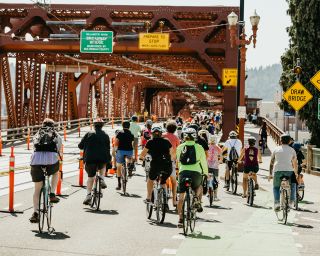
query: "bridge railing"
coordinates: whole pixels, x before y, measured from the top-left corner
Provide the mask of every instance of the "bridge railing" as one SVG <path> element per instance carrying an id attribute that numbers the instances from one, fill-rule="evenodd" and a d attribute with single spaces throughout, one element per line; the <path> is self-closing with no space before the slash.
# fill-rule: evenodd
<path id="1" fill-rule="evenodd" d="M 270 120 L 266 118 L 262 117 L 259 117 L 258 120 L 258 124 L 261 125 L 262 125 L 263 122 L 266 122 L 268 134 L 271 136 L 278 146 L 279 144 L 280 146 L 281 139 L 280 139 L 282 134 L 286 133 Z"/>

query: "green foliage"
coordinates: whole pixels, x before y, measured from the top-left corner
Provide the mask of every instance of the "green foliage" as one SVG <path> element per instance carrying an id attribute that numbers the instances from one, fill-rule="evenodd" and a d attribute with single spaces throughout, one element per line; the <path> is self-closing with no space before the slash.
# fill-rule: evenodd
<path id="1" fill-rule="evenodd" d="M 320 147 L 320 122 L 317 118 L 317 111 L 318 99 L 320 96 L 320 91 L 311 84 L 310 79 L 320 68 L 320 0 L 287 0 L 289 6 L 288 13 L 291 17 L 292 25 L 287 30 L 290 37 L 290 48 L 285 52 L 281 58 L 283 72 L 280 79 L 280 84 L 285 92 L 296 80 L 296 75 L 291 71 L 296 63 L 296 59 L 300 58 L 301 65 L 303 70 L 301 78 L 301 83 L 310 91 L 314 98 L 299 111 L 299 115 L 301 119 L 306 121 L 306 124 L 311 133 L 311 143 Z M 285 110 L 290 110 L 290 106 L 284 101 L 282 105 Z"/>

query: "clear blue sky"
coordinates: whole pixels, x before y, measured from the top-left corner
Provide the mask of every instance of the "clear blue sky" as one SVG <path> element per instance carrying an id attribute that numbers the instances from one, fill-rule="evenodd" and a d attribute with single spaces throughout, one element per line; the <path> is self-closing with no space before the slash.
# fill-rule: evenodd
<path id="1" fill-rule="evenodd" d="M 287 5 L 286 0 L 245 0 L 245 18 L 247 26 L 247 34 L 249 34 L 251 30 L 251 25 L 249 21 L 249 17 L 253 12 L 255 8 L 261 17 L 258 33 L 257 44 L 256 50 L 249 46 L 247 53 L 247 67 L 254 67 L 265 66 L 280 62 L 280 57 L 284 51 L 288 46 L 288 37 L 286 29 L 290 24 L 290 17 L 286 15 Z M 214 6 L 218 5 L 233 6 L 238 6 L 241 0 L 161 0 L 156 1 L 157 5 L 186 6 Z M 139 2 L 139 5 L 155 5 L 151 0 L 111 0 L 107 1 L 103 0 L 68 0 L 67 3 L 82 4 L 98 4 L 135 5 Z M 32 3 L 32 0 L 1 0 L 1 3 Z M 64 0 L 51 0 L 51 4 L 55 3 L 63 4 L 67 2 Z"/>

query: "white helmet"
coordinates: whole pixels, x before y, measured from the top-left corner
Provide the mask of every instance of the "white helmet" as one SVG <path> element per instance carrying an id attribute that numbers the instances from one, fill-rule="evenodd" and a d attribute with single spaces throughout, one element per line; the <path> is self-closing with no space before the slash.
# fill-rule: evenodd
<path id="1" fill-rule="evenodd" d="M 233 131 L 232 131 L 229 133 L 229 137 L 237 137 L 238 136 L 237 132 Z"/>
<path id="2" fill-rule="evenodd" d="M 183 130 L 183 133 L 184 139 L 188 138 L 192 139 L 196 139 L 197 137 L 197 133 L 195 129 L 191 128 L 187 128 Z"/>

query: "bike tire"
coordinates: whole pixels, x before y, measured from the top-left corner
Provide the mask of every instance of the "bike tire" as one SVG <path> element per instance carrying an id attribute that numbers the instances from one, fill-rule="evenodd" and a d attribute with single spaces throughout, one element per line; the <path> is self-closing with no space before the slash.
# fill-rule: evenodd
<path id="1" fill-rule="evenodd" d="M 122 185 L 123 195 L 126 195 L 127 183 L 127 167 L 125 166 L 123 166 L 122 171 Z"/>
<path id="2" fill-rule="evenodd" d="M 210 186 L 208 193 L 209 193 L 209 204 L 211 208 L 213 204 L 213 190 Z"/>
<path id="3" fill-rule="evenodd" d="M 182 207 L 183 213 L 183 232 L 185 236 L 188 234 L 189 220 L 190 200 L 190 196 L 188 191 L 187 190 L 183 204 L 183 209 Z"/>
<path id="4" fill-rule="evenodd" d="M 227 183 L 226 174 L 224 178 L 224 183 L 226 184 Z M 229 191 L 230 189 L 230 182 L 229 185 L 226 189 L 226 191 Z M 230 181 L 230 176 L 229 178 L 229 183 Z"/>
<path id="5" fill-rule="evenodd" d="M 232 192 L 234 194 L 236 194 L 237 190 L 238 181 L 237 180 L 237 171 L 235 166 L 233 166 L 231 172 L 231 179 L 230 177 Z"/>
<path id="6" fill-rule="evenodd" d="M 285 190 L 282 190 L 282 195 L 283 197 L 281 201 L 282 203 L 283 219 L 282 221 L 284 225 L 285 224 L 287 223 L 288 211 L 289 209 L 288 194 L 287 190 L 283 189 Z"/>
<path id="7" fill-rule="evenodd" d="M 91 207 L 97 211 L 98 211 L 100 206 L 101 192 L 101 185 L 100 178 L 97 176 L 96 176 L 93 187 L 92 192 Z"/>
<path id="8" fill-rule="evenodd" d="M 49 231 L 51 227 L 52 213 L 52 204 L 48 198 L 47 203 L 47 225 Z M 51 187 L 49 185 L 48 191 L 51 191 Z"/>
<path id="9" fill-rule="evenodd" d="M 43 187 L 40 192 L 39 198 L 38 209 L 39 222 L 38 225 L 39 233 L 43 233 L 44 224 L 45 220 L 46 210 L 46 203 L 45 190 Z"/>
<path id="10" fill-rule="evenodd" d="M 195 207 L 195 203 L 196 203 L 195 197 L 193 197 L 192 202 L 190 209 L 190 217 L 189 224 L 191 233 L 192 232 L 194 232 L 196 220 L 197 217 L 196 216 L 197 211 Z"/>
<path id="11" fill-rule="evenodd" d="M 158 189 L 158 193 L 156 205 L 157 205 L 156 208 L 157 222 L 161 224 L 162 224 L 165 218 L 166 210 L 166 195 L 163 188 L 162 187 L 159 191 Z"/>
<path id="12" fill-rule="evenodd" d="M 302 201 L 304 197 L 304 189 L 299 189 L 297 188 L 298 201 Z"/>
<path id="13" fill-rule="evenodd" d="M 151 202 L 152 203 L 146 203 L 146 209 L 147 219 L 151 219 L 152 214 L 153 210 L 154 198 L 154 191 L 152 191 Z"/>
<path id="14" fill-rule="evenodd" d="M 248 194 L 247 203 L 251 206 L 253 205 L 254 197 L 254 183 L 252 179 L 250 178 L 248 181 Z"/>

